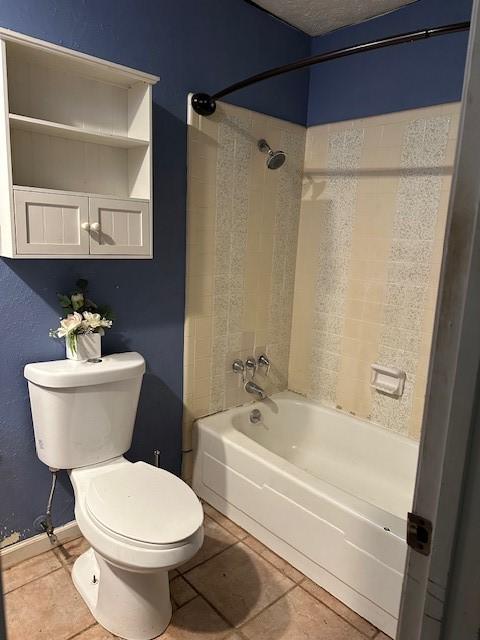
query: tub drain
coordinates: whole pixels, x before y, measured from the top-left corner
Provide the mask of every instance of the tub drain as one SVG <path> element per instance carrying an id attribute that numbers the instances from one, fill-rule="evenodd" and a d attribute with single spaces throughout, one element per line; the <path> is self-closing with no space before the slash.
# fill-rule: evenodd
<path id="1" fill-rule="evenodd" d="M 262 419 L 262 415 L 259 409 L 253 409 L 250 414 L 250 422 L 254 424 L 259 423 Z"/>

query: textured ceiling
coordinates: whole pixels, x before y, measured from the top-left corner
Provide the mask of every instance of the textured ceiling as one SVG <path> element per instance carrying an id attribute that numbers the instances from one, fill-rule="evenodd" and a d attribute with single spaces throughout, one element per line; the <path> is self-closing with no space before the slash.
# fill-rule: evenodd
<path id="1" fill-rule="evenodd" d="M 383 14 L 408 4 L 416 0 L 272 0 L 255 0 L 255 3 L 268 11 L 312 36 L 316 36 L 345 26 L 357 23 L 369 18 Z"/>

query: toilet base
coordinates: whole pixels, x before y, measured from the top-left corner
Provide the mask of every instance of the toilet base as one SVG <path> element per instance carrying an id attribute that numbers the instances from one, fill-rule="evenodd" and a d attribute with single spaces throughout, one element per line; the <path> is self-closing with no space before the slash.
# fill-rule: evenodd
<path id="1" fill-rule="evenodd" d="M 110 564 L 91 548 L 75 561 L 72 572 L 72 580 L 97 622 L 111 633 L 127 640 L 150 640 L 163 633 L 170 621 L 172 613 L 169 590 L 168 571 L 159 571 L 148 573 L 138 573 L 124 570 Z"/>

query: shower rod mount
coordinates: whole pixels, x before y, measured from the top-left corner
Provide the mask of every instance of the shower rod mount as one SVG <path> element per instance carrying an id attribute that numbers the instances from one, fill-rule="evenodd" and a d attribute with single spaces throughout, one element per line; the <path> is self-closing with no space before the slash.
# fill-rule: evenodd
<path id="1" fill-rule="evenodd" d="M 195 112 L 203 116 L 210 116 L 215 112 L 216 108 L 216 101 L 213 97 L 208 94 L 204 93 L 194 93 L 191 99 L 191 103 L 193 108 Z"/>
<path id="2" fill-rule="evenodd" d="M 350 56 L 355 54 L 383 48 L 390 46 L 423 40 L 432 37 L 468 30 L 471 26 L 469 21 L 425 29 L 387 37 L 381 39 L 367 42 L 301 59 L 294 62 L 265 71 L 233 84 L 226 88 L 212 95 L 205 93 L 194 93 L 191 99 L 191 105 L 195 112 L 203 116 L 210 116 L 216 111 L 216 101 L 235 91 L 242 89 L 261 81 L 286 73 L 332 60 Z"/>

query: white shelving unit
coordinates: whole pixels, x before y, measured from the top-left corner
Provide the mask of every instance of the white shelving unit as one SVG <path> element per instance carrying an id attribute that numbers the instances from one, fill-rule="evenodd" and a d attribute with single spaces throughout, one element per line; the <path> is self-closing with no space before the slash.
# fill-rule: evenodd
<path id="1" fill-rule="evenodd" d="M 0 256 L 15 258 L 152 258 L 152 168 L 151 87 L 158 81 L 157 77 L 0 28 L 0 107 L 4 112 L 4 118 L 0 118 Z"/>

